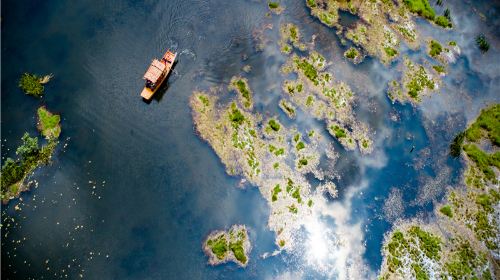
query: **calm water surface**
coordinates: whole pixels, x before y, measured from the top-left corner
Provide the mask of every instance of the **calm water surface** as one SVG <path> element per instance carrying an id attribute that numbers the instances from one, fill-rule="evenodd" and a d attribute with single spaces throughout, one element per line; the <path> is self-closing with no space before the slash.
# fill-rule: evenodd
<path id="1" fill-rule="evenodd" d="M 252 65 L 252 71 L 247 76 L 254 91 L 258 110 L 264 114 L 278 114 L 281 121 L 291 124 L 277 109 L 282 78 L 278 71 L 285 59 L 276 45 L 280 23 L 297 23 L 308 41 L 316 33 L 316 48 L 333 62 L 329 69 L 340 80 L 346 81 L 359 96 L 355 114 L 375 131 L 376 147 L 373 155 L 366 157 L 344 150 L 330 137 L 340 156 L 334 167 L 325 163 L 325 172 L 335 174 L 340 196 L 327 207 L 349 214 L 348 220 L 324 219 L 334 232 L 359 227 L 358 238 L 363 250 L 356 252 L 372 277 L 382 261 L 380 251 L 384 234 L 393 225 L 383 212 L 385 201 L 392 189 L 400 189 L 405 207 L 399 218 L 421 217 L 432 220 L 433 202 L 442 198 L 446 186 L 459 183 L 460 162 L 447 157 L 448 143 L 485 104 L 499 100 L 498 5 L 488 1 L 469 3 L 448 1 L 457 26 L 454 31 L 439 30 L 424 21 L 418 21 L 423 35 L 457 41 L 463 53 L 444 80 L 441 92 L 417 106 L 391 104 L 385 95 L 386 83 L 397 75 L 397 62 L 388 68 L 369 58 L 357 67 L 343 60 L 341 54 L 344 50 L 334 33 L 309 15 L 303 1 L 283 1 L 286 11 L 280 16 L 267 17 L 267 2 L 259 1 L 8 1 L 2 3 L 2 49 L 1 120 L 2 158 L 12 156 L 25 130 L 35 135 L 35 110 L 42 104 L 63 117 L 61 141 L 51 166 L 37 170 L 34 177 L 40 185 L 2 208 L 2 274 L 6 279 L 54 278 L 123 279 L 192 279 L 341 278 L 343 273 L 330 266 L 326 271 L 308 263 L 306 254 L 297 251 L 263 259 L 260 255 L 275 250 L 274 234 L 267 229 L 268 207 L 255 187 L 237 188 L 241 178 L 227 176 L 221 163 L 210 147 L 195 135 L 187 100 L 194 90 L 227 83 L 245 65 Z M 242 270 L 233 264 L 210 267 L 201 249 L 202 240 L 212 230 L 226 228 L 235 223 L 247 224 L 253 246 L 248 267 Z M 179 61 L 164 90 L 149 104 L 140 101 L 141 77 L 151 58 L 160 56 L 167 47 L 179 51 Z M 53 73 L 55 78 L 46 86 L 46 94 L 41 101 L 25 96 L 16 86 L 22 72 Z M 481 31 L 490 38 L 491 50 L 483 56 L 476 50 L 472 38 Z M 324 125 L 299 111 L 298 127 L 324 129 Z M 255 51 L 256 38 L 268 23 L 274 28 L 264 32 L 265 47 L 262 52 Z M 424 59 L 424 52 L 407 52 L 413 59 Z M 486 22 L 471 11 L 473 7 L 486 15 Z M 356 20 L 346 15 L 346 25 Z M 20 205 L 21 211 L 14 211 L 14 205 Z"/>

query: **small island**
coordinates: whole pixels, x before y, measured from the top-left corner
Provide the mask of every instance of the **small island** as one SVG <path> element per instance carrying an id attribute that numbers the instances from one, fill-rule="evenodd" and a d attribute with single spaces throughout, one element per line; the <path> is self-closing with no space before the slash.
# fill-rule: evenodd
<path id="1" fill-rule="evenodd" d="M 249 258 L 248 256 L 251 250 L 251 245 L 245 225 L 234 225 L 227 231 L 217 230 L 210 233 L 203 244 L 203 250 L 209 258 L 209 264 L 213 265 L 217 265 L 231 261 L 244 268 L 248 263 Z"/>
<path id="2" fill-rule="evenodd" d="M 21 89 L 28 95 L 39 98 L 43 96 L 44 92 L 44 84 L 48 83 L 51 79 L 53 77 L 52 74 L 46 75 L 42 77 L 35 74 L 25 73 L 21 76 L 21 77 L 18 84 Z"/>
<path id="3" fill-rule="evenodd" d="M 17 159 L 7 158 L 4 163 L 1 169 L 1 199 L 3 203 L 7 203 L 12 199 L 18 197 L 21 192 L 29 189 L 29 183 L 26 183 L 27 179 L 37 167 L 48 164 L 57 145 L 59 136 L 61 132 L 60 120 L 60 116 L 52 113 L 42 106 L 37 111 L 38 120 L 37 127 L 41 135 L 45 137 L 47 141 L 46 145 L 39 146 L 38 137 L 32 137 L 26 132 L 21 139 L 23 143 L 16 150 Z"/>

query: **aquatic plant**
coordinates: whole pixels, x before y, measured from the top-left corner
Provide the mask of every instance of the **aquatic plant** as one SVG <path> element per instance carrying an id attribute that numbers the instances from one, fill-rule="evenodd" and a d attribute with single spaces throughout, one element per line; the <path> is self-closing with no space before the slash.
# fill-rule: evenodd
<path id="1" fill-rule="evenodd" d="M 446 205 L 442 207 L 441 207 L 439 211 L 443 214 L 451 218 L 453 217 L 453 213 L 450 205 Z"/>
<path id="2" fill-rule="evenodd" d="M 304 75 L 316 85 L 318 84 L 318 73 L 315 67 L 311 64 L 305 59 L 298 59 L 298 57 L 295 61 L 297 67 L 303 71 Z"/>
<path id="3" fill-rule="evenodd" d="M 441 74 L 442 73 L 446 73 L 445 67 L 442 65 L 435 65 L 431 67 L 437 72 Z"/>
<path id="4" fill-rule="evenodd" d="M 244 122 L 245 118 L 244 116 L 234 103 L 232 105 L 231 111 L 229 115 L 229 118 L 235 127 L 238 127 Z"/>
<path id="5" fill-rule="evenodd" d="M 276 132 L 280 130 L 280 125 L 276 120 L 272 119 L 268 122 L 270 128 L 274 131 L 276 131 Z"/>
<path id="6" fill-rule="evenodd" d="M 450 145 L 450 154 L 451 156 L 456 158 L 459 157 L 461 152 L 463 143 L 465 138 L 465 132 L 459 132 L 454 138 L 451 144 Z"/>
<path id="7" fill-rule="evenodd" d="M 268 2 L 268 5 L 270 9 L 276 9 L 280 7 L 278 6 L 280 6 L 278 2 Z"/>
<path id="8" fill-rule="evenodd" d="M 41 78 L 37 75 L 28 73 L 24 73 L 21 77 L 18 84 L 21 89 L 28 95 L 30 95 L 36 97 L 43 97 L 44 87 L 41 82 Z"/>
<path id="9" fill-rule="evenodd" d="M 384 49 L 386 53 L 389 57 L 393 57 L 393 56 L 397 55 L 398 51 L 393 48 L 389 47 L 385 47 Z"/>
<path id="10" fill-rule="evenodd" d="M 442 50 L 443 50 L 441 44 L 440 45 L 437 41 L 431 40 L 429 44 L 429 49 L 430 47 L 429 54 L 432 57 L 436 57 L 441 54 Z"/>
<path id="11" fill-rule="evenodd" d="M 305 148 L 305 144 L 301 141 L 297 143 L 296 148 L 299 152 L 300 150 Z"/>
<path id="12" fill-rule="evenodd" d="M 483 34 L 476 36 L 476 44 L 482 53 L 484 53 L 488 51 L 490 46 L 486 38 Z"/>
<path id="13" fill-rule="evenodd" d="M 354 59 L 358 55 L 358 51 L 354 48 L 353 49 L 352 47 L 348 49 L 344 54 L 345 57 L 350 59 Z"/>
<path id="14" fill-rule="evenodd" d="M 279 184 L 275 184 L 277 185 L 273 188 L 272 193 L 271 199 L 273 203 L 274 202 L 278 199 L 277 198 L 278 194 L 282 191 Z"/>

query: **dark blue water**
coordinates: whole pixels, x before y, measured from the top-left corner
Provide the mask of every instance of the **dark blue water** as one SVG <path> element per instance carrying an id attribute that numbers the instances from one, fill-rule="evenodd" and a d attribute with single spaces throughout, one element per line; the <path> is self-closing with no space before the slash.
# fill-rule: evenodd
<path id="1" fill-rule="evenodd" d="M 334 277 L 308 265 L 303 254 L 293 252 L 263 259 L 260 255 L 275 250 L 274 234 L 267 229 L 268 207 L 255 187 L 237 188 L 241 178 L 228 177 L 214 151 L 194 133 L 188 102 L 192 91 L 226 83 L 247 64 L 253 66 L 249 78 L 259 109 L 265 114 L 275 114 L 281 93 L 279 68 L 285 60 L 276 43 L 280 23 L 291 22 L 299 25 L 307 40 L 317 33 L 316 48 L 334 63 L 329 68 L 338 79 L 346 81 L 359 96 L 355 114 L 375 131 L 375 153 L 367 157 L 344 150 L 331 138 L 340 155 L 334 169 L 339 192 L 338 202 L 352 214 L 344 226 L 361 223 L 365 252 L 356 252 L 375 274 L 381 262 L 381 241 L 392 223 L 385 220 L 382 209 L 391 188 L 401 188 L 407 206 L 401 218 L 423 215 L 431 220 L 432 202 L 441 198 L 446 185 L 458 183 L 461 164 L 447 156 L 448 143 L 485 104 L 498 100 L 498 11 L 475 1 L 474 6 L 488 16 L 487 22 L 470 11 L 472 4 L 448 1 L 457 23 L 455 32 L 438 30 L 423 22 L 421 27 L 425 36 L 444 36 L 457 41 L 464 53 L 444 80 L 441 92 L 418 107 L 391 104 L 385 95 L 385 85 L 398 72 L 369 58 L 356 67 L 341 58 L 344 50 L 333 32 L 311 17 L 303 2 L 283 1 L 286 11 L 280 16 L 266 17 L 267 4 L 253 1 L 70 1 L 4 1 L 2 9 L 2 63 L 1 106 L 2 158 L 12 156 L 25 130 L 35 135 L 35 111 L 40 104 L 62 115 L 61 142 L 51 165 L 37 170 L 34 177 L 40 185 L 2 208 L 2 276 L 8 279 L 46 278 L 136 279 L 260 279 L 281 277 L 311 279 Z M 226 228 L 235 223 L 248 225 L 253 246 L 248 267 L 243 270 L 232 264 L 210 267 L 201 249 L 202 240 L 212 230 Z M 140 101 L 141 77 L 150 59 L 161 55 L 166 48 L 173 48 L 181 54 L 166 87 L 150 105 Z M 24 95 L 17 87 L 17 80 L 23 72 L 55 75 L 41 101 Z M 451 170 L 439 183 L 433 197 L 417 201 L 421 186 L 436 180 L 445 168 Z M 491 51 L 482 56 L 470 40 L 479 30 L 491 38 Z M 254 34 L 270 22 L 274 29 L 265 31 L 268 42 L 263 52 L 256 52 Z M 306 119 L 308 115 L 299 113 L 301 124 L 321 128 L 323 123 Z"/>

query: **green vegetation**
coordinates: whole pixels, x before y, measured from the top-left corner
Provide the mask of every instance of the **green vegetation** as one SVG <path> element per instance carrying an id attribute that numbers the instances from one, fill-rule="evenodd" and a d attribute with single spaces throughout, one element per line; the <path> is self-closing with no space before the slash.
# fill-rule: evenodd
<path id="1" fill-rule="evenodd" d="M 237 128 L 245 121 L 245 117 L 244 116 L 234 103 L 232 103 L 231 110 L 230 115 L 229 113 L 229 118 L 231 121 L 234 127 Z"/>
<path id="2" fill-rule="evenodd" d="M 482 269 L 486 261 L 485 256 L 476 254 L 476 253 L 467 240 L 458 240 L 458 245 L 451 256 L 449 261 L 445 264 L 445 268 L 448 273 L 452 279 L 492 279 L 486 277 L 489 273 L 489 269 L 483 272 Z"/>
<path id="3" fill-rule="evenodd" d="M 404 0 L 404 3 L 412 13 L 415 13 L 430 20 L 434 20 L 435 16 L 435 12 L 433 8 L 429 4 L 428 0 Z"/>
<path id="4" fill-rule="evenodd" d="M 307 97 L 306 104 L 306 106 L 310 106 L 312 105 L 314 101 L 314 97 L 310 95 Z"/>
<path id="5" fill-rule="evenodd" d="M 434 82 L 430 79 L 429 79 L 425 69 L 423 66 L 419 65 L 417 70 L 416 71 L 412 71 L 413 73 L 411 80 L 406 84 L 406 87 L 408 91 L 408 95 L 412 98 L 416 100 L 419 100 L 419 94 L 425 87 L 430 89 L 434 89 Z"/>
<path id="6" fill-rule="evenodd" d="M 451 23 L 450 19 L 445 16 L 439 16 L 435 18 L 435 23 L 440 26 L 444 28 L 450 28 L 452 27 L 452 23 Z"/>
<path id="7" fill-rule="evenodd" d="M 389 271 L 393 273 L 401 267 L 402 267 L 403 263 L 401 259 L 409 256 L 411 260 L 411 266 L 417 279 L 429 279 L 426 271 L 422 269 L 422 262 L 420 254 L 423 253 L 427 257 L 433 260 L 440 260 L 441 242 L 440 238 L 424 230 L 417 226 L 412 226 L 404 233 L 398 230 L 394 231 L 385 247 L 388 253 L 387 262 Z"/>
<path id="8" fill-rule="evenodd" d="M 429 54 L 430 56 L 435 58 L 436 57 L 442 52 L 442 46 L 437 41 L 431 40 L 430 43 L 429 48 L 430 46 Z"/>
<path id="9" fill-rule="evenodd" d="M 447 45 L 452 46 L 457 46 L 457 45 L 456 41 L 451 41 L 447 43 L 449 44 Z"/>
<path id="10" fill-rule="evenodd" d="M 209 99 L 205 96 L 201 94 L 199 95 L 198 96 L 199 100 L 205 105 L 203 106 L 207 106 L 205 107 L 209 106 Z"/>
<path id="11" fill-rule="evenodd" d="M 252 101 L 251 93 L 249 89 L 246 81 L 242 79 L 237 79 L 237 80 L 233 82 L 233 86 L 235 86 L 243 99 L 244 99 L 244 103 L 243 105 L 247 108 L 251 107 Z"/>
<path id="12" fill-rule="evenodd" d="M 279 246 L 282 247 L 286 246 L 285 245 L 285 240 L 280 240 L 279 242 Z"/>
<path id="13" fill-rule="evenodd" d="M 446 205 L 442 207 L 441 207 L 439 211 L 443 214 L 451 218 L 453 217 L 453 212 L 450 205 Z"/>
<path id="14" fill-rule="evenodd" d="M 293 204 L 290 206 L 288 206 L 289 211 L 294 214 L 297 214 L 298 212 L 298 208 Z"/>
<path id="15" fill-rule="evenodd" d="M 298 132 L 296 135 L 295 133 L 293 140 L 294 142 L 298 142 L 300 140 L 301 136 Z"/>
<path id="16" fill-rule="evenodd" d="M 34 74 L 24 73 L 19 81 L 19 87 L 27 94 L 36 97 L 41 97 L 43 96 L 44 88 L 43 84 L 41 82 L 41 77 L 38 76 Z"/>
<path id="17" fill-rule="evenodd" d="M 2 192 L 1 197 L 4 201 L 17 195 L 21 187 L 26 176 L 32 172 L 35 168 L 41 164 L 47 164 L 49 161 L 54 149 L 57 144 L 57 140 L 52 140 L 46 145 L 41 148 L 38 146 L 38 137 L 30 137 L 28 133 L 25 133 L 22 138 L 22 145 L 17 148 L 16 153 L 19 157 L 16 161 L 7 157 L 1 170 L 1 190 Z"/>
<path id="18" fill-rule="evenodd" d="M 297 143 L 296 148 L 299 152 L 300 150 L 305 148 L 305 144 L 301 141 Z"/>
<path id="19" fill-rule="evenodd" d="M 466 136 L 467 140 L 472 142 L 476 142 L 482 138 L 485 133 L 486 135 L 495 146 L 500 147 L 500 104 L 495 105 L 481 111 L 481 113 L 474 123 L 466 130 Z"/>
<path id="20" fill-rule="evenodd" d="M 224 259 L 228 251 L 228 243 L 226 238 L 224 234 L 222 234 L 215 238 L 216 239 L 211 239 L 207 240 L 207 245 L 216 256 L 219 259 Z"/>
<path id="21" fill-rule="evenodd" d="M 450 145 L 450 154 L 451 156 L 456 158 L 459 157 L 461 152 L 463 143 L 465 138 L 465 132 L 461 132 L 457 134 Z"/>
<path id="22" fill-rule="evenodd" d="M 292 193 L 292 198 L 296 199 L 298 203 L 302 203 L 302 200 L 300 194 L 300 189 L 299 187 L 295 187 L 293 192 Z"/>
<path id="23" fill-rule="evenodd" d="M 282 108 L 285 113 L 291 118 L 293 118 L 295 115 L 296 114 L 295 109 L 293 106 L 284 100 L 281 100 L 280 104 L 280 108 Z M 297 87 L 297 89 L 300 85 L 300 90 L 302 90 L 302 86 L 300 83 Z"/>
<path id="24" fill-rule="evenodd" d="M 335 137 L 339 139 L 342 138 L 346 137 L 347 135 L 344 129 L 338 126 L 339 125 L 333 125 L 335 126 L 331 126 L 331 130 L 335 132 L 334 133 Z"/>
<path id="25" fill-rule="evenodd" d="M 278 194 L 282 191 L 279 184 L 275 184 L 277 185 L 273 188 L 272 193 L 272 200 L 274 203 L 277 199 Z"/>
<path id="26" fill-rule="evenodd" d="M 307 0 L 307 5 L 312 8 L 316 7 L 316 3 L 315 0 Z"/>
<path id="27" fill-rule="evenodd" d="M 490 46 L 486 38 L 483 34 L 476 36 L 476 44 L 482 53 L 484 53 L 488 51 Z"/>
<path id="28" fill-rule="evenodd" d="M 277 2 L 268 2 L 268 5 L 270 9 L 275 9 L 279 8 L 279 3 Z"/>
<path id="29" fill-rule="evenodd" d="M 393 48 L 389 47 L 385 47 L 384 49 L 386 53 L 389 57 L 393 57 L 393 56 L 397 55 L 398 51 Z"/>
<path id="30" fill-rule="evenodd" d="M 314 202 L 310 199 L 309 198 L 307 205 L 309 206 L 307 207 L 312 207 L 313 203 Z"/>
<path id="31" fill-rule="evenodd" d="M 272 119 L 270 120 L 269 120 L 268 124 L 270 128 L 274 131 L 276 131 L 276 132 L 280 130 L 280 125 L 276 120 Z"/>
<path id="32" fill-rule="evenodd" d="M 367 148 L 369 147 L 369 142 L 365 139 L 363 139 L 362 142 L 362 147 L 366 149 Z"/>
<path id="33" fill-rule="evenodd" d="M 247 237 L 246 229 L 244 227 L 240 228 L 233 226 L 229 231 L 229 233 L 221 232 L 215 236 L 208 238 L 205 245 L 209 248 L 212 253 L 216 256 L 218 260 L 224 260 L 231 251 L 235 258 L 235 259 L 244 265 L 247 263 L 248 259 L 245 252 L 244 243 L 246 241 Z"/>
<path id="34" fill-rule="evenodd" d="M 301 158 L 303 159 L 300 159 L 298 163 L 298 167 L 300 168 L 307 165 L 308 164 L 308 160 L 305 158 Z"/>
<path id="35" fill-rule="evenodd" d="M 423 230 L 417 226 L 413 226 L 409 229 L 408 233 L 418 238 L 420 248 L 428 258 L 436 260 L 440 258 L 439 254 L 441 250 L 441 242 L 440 238 L 428 232 Z"/>
<path id="36" fill-rule="evenodd" d="M 352 47 L 348 49 L 344 54 L 345 57 L 349 59 L 355 59 L 359 54 L 359 52 L 354 48 Z"/>
<path id="37" fill-rule="evenodd" d="M 303 74 L 316 85 L 318 85 L 319 81 L 318 80 L 318 73 L 315 67 L 311 64 L 305 59 L 300 59 L 296 58 L 295 63 L 300 70 L 302 70 Z"/>
<path id="38" fill-rule="evenodd" d="M 229 246 L 235 257 L 238 261 L 244 264 L 248 263 L 247 262 L 247 257 L 244 250 L 243 245 L 243 241 L 241 240 L 238 241 L 233 243 L 232 241 L 229 245 Z"/>
<path id="39" fill-rule="evenodd" d="M 54 139 L 59 137 L 61 131 L 60 120 L 60 116 L 52 113 L 47 110 L 43 105 L 37 110 L 38 118 L 38 129 L 41 133 L 44 136 L 48 139 Z"/>
<path id="40" fill-rule="evenodd" d="M 434 65 L 433 68 L 436 72 L 441 73 L 446 73 L 445 67 L 442 65 Z"/>
<path id="41" fill-rule="evenodd" d="M 484 174 L 485 178 L 491 181 L 496 181 L 495 173 L 491 167 L 494 166 L 500 169 L 500 152 L 496 152 L 490 155 L 486 153 L 479 148 L 473 144 L 465 144 L 463 148 L 468 157 L 471 159 L 482 172 Z"/>

